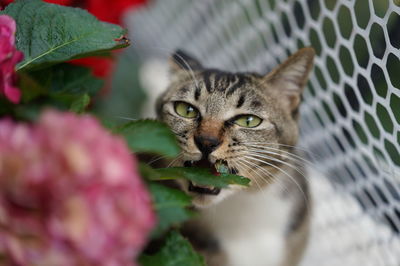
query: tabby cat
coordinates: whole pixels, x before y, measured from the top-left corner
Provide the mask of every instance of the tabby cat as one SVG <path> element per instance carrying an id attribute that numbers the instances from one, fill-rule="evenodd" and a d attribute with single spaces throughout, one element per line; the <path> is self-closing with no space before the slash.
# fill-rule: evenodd
<path id="1" fill-rule="evenodd" d="M 232 73 L 203 67 L 197 60 L 181 51 L 176 52 L 171 58 L 171 81 L 168 88 L 159 99 L 157 103 L 157 114 L 159 119 L 167 123 L 176 135 L 183 152 L 174 162 L 175 166 L 190 166 L 208 167 L 215 173 L 227 170 L 231 173 L 247 177 L 251 180 L 250 187 L 232 185 L 223 189 L 203 186 L 184 180 L 179 181 L 180 188 L 193 197 L 193 204 L 200 213 L 199 217 L 187 223 L 182 230 L 198 251 L 205 255 L 208 265 L 253 266 L 287 266 L 297 265 L 305 248 L 308 236 L 311 205 L 306 175 L 306 168 L 295 147 L 299 134 L 298 124 L 301 95 L 313 65 L 314 52 L 313 48 L 303 48 L 289 58 L 266 76 L 253 73 Z"/>

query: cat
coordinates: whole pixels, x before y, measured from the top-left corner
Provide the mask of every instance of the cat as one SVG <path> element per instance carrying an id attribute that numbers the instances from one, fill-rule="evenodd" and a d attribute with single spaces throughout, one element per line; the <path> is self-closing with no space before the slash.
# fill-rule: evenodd
<path id="1" fill-rule="evenodd" d="M 174 162 L 175 166 L 194 166 L 210 168 L 216 174 L 216 170 L 226 169 L 231 173 L 246 177 L 251 180 L 249 187 L 234 185 L 222 189 L 200 185 L 184 180 L 179 181 L 180 188 L 192 197 L 193 206 L 201 213 L 198 217 L 186 224 L 182 229 L 182 233 L 189 238 L 195 248 L 205 256 L 208 265 L 229 266 L 292 266 L 298 264 L 307 243 L 312 205 L 306 175 L 306 167 L 295 148 L 299 135 L 298 121 L 301 96 L 313 64 L 314 50 L 310 47 L 301 49 L 265 76 L 254 73 L 232 73 L 204 67 L 198 60 L 182 51 L 178 51 L 170 58 L 171 80 L 167 89 L 159 98 L 156 105 L 158 119 L 165 122 L 176 135 L 182 150 L 181 154 Z"/>

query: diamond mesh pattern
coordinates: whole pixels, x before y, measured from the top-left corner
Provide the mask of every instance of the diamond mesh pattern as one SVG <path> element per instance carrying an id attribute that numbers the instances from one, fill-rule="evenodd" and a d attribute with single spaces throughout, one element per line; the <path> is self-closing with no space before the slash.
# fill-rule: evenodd
<path id="1" fill-rule="evenodd" d="M 309 265 L 358 265 L 400 265 L 400 248 L 399 244 L 400 222 L 400 34 L 400 1 L 396 0 L 206 0 L 189 1 L 185 0 L 161 0 L 129 17 L 134 43 L 139 54 L 146 58 L 156 55 L 165 57 L 177 48 L 182 48 L 202 59 L 205 65 L 233 71 L 254 71 L 265 73 L 299 48 L 312 45 L 317 51 L 314 71 L 304 95 L 301 125 L 302 135 L 301 146 L 309 151 L 314 162 L 331 180 L 334 188 L 319 200 L 323 209 L 337 205 L 334 212 L 326 211 L 326 215 L 337 215 L 327 223 L 322 216 L 317 226 L 322 234 L 329 234 L 331 228 L 335 228 L 345 235 L 363 227 L 364 220 L 375 225 L 364 230 L 377 230 L 371 234 L 361 231 L 357 235 L 363 239 L 336 252 L 323 251 L 323 244 L 320 245 L 319 257 L 312 254 Z M 361 256 L 344 260 L 343 253 L 353 254 L 358 252 Z M 319 238 L 332 248 L 329 238 Z M 374 245 L 381 245 L 382 249 L 371 251 Z M 336 199 L 328 200 L 329 194 Z M 376 255 L 377 260 L 369 259 Z"/>

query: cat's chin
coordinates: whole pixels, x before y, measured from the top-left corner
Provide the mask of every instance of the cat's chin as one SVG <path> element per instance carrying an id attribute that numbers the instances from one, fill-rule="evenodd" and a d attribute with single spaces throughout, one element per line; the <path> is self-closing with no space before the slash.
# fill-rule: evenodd
<path id="1" fill-rule="evenodd" d="M 197 208 L 202 209 L 207 208 L 213 206 L 217 204 L 223 200 L 229 195 L 232 194 L 232 191 L 225 189 L 224 189 L 217 195 L 212 195 L 188 193 L 193 197 L 192 202 L 192 204 Z"/>
<path id="2" fill-rule="evenodd" d="M 217 204 L 235 192 L 235 190 L 228 187 L 223 189 L 208 188 L 204 188 L 196 186 L 186 180 L 180 180 L 179 184 L 182 190 L 186 193 L 192 197 L 192 204 L 197 208 L 201 209 L 210 207 Z"/>

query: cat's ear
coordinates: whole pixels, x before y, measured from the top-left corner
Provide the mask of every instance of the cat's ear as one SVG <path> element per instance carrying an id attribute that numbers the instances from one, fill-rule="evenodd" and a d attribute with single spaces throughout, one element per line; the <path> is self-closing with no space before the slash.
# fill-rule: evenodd
<path id="1" fill-rule="evenodd" d="M 177 50 L 170 58 L 169 62 L 172 73 L 175 74 L 180 72 L 183 71 L 187 72 L 188 71 L 194 71 L 203 69 L 203 68 L 199 61 L 185 52 L 181 50 Z"/>
<path id="2" fill-rule="evenodd" d="M 277 90 L 281 93 L 289 107 L 293 111 L 297 109 L 301 100 L 301 95 L 308 79 L 309 74 L 312 68 L 315 52 L 313 48 L 309 47 L 301 49 L 291 56 L 284 62 L 263 78 L 263 81 L 272 89 Z"/>

